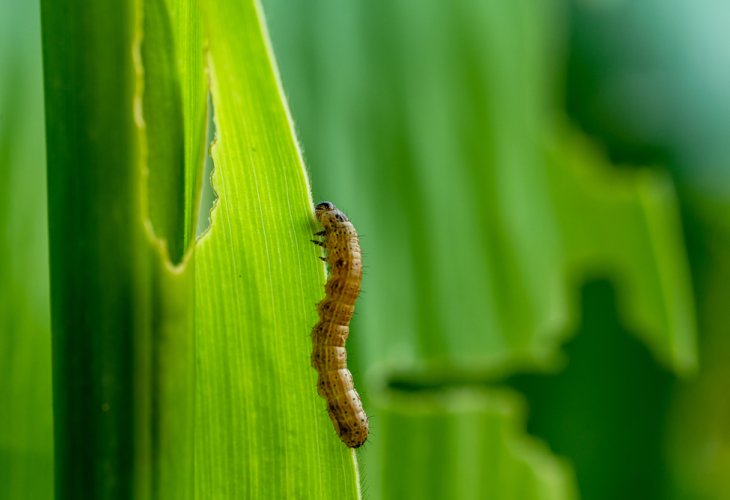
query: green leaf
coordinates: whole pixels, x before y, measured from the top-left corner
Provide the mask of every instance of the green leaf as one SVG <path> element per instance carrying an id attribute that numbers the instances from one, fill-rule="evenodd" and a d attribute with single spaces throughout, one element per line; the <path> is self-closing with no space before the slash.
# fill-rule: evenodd
<path id="1" fill-rule="evenodd" d="M 144 76 L 143 98 L 147 160 L 149 218 L 156 234 L 167 243 L 171 261 L 179 263 L 195 237 L 201 181 L 201 168 L 205 155 L 207 87 L 204 70 L 203 23 L 195 0 L 155 0 L 144 3 L 144 24 L 141 29 L 142 43 L 142 69 Z"/>
<path id="2" fill-rule="evenodd" d="M 51 343 L 50 330 L 47 231 L 47 209 L 45 189 L 45 153 L 43 145 L 43 112 L 39 6 L 36 2 L 3 2 L 0 6 L 0 151 L 0 408 L 0 499 L 33 498 L 51 498 L 53 494 L 53 430 L 51 398 Z"/>
<path id="3" fill-rule="evenodd" d="M 316 373 L 310 366 L 310 330 L 317 321 L 315 305 L 323 294 L 323 268 L 317 248 L 309 242 L 315 229 L 307 181 L 257 9 L 253 1 L 220 0 L 204 4 L 208 37 L 209 65 L 217 135 L 213 150 L 214 168 L 213 185 L 218 195 L 209 230 L 196 248 L 196 346 L 197 350 L 196 491 L 199 498 L 351 498 L 359 496 L 354 453 L 339 441 L 326 414 L 326 403 L 316 395 Z"/>
<path id="4" fill-rule="evenodd" d="M 577 497 L 569 464 L 554 458 L 542 444 L 523 435 L 524 406 L 521 399 L 511 392 L 469 388 L 413 394 L 394 391 L 387 394 L 376 408 L 381 423 L 377 437 L 390 447 L 377 446 L 372 452 L 381 454 L 369 458 L 378 471 L 374 476 L 383 483 L 374 485 L 382 499 L 417 498 L 486 498 L 517 499 L 532 498 L 561 500 Z"/>
<path id="5" fill-rule="evenodd" d="M 314 226 L 307 180 L 254 2 L 219 1 L 203 4 L 160 0 L 115 6 L 43 3 L 44 50 L 46 85 L 54 358 L 57 490 L 60 497 L 97 496 L 108 498 L 188 498 L 196 492 L 202 497 L 288 497 L 347 498 L 360 496 L 354 453 L 338 441 L 316 389 L 316 375 L 309 362 L 309 331 L 316 321 L 315 304 L 322 294 L 323 272 L 316 248 L 309 242 Z M 215 186 L 219 198 L 210 230 L 201 241 L 193 246 L 205 134 L 205 102 L 203 33 L 207 33 L 209 74 L 216 111 Z"/>
<path id="6" fill-rule="evenodd" d="M 656 170 L 645 169 L 636 171 L 617 172 L 608 165 L 585 140 L 566 131 L 560 144 L 553 144 L 548 148 L 547 163 L 551 173 L 551 188 L 563 241 L 563 272 L 568 276 L 610 275 L 617 288 L 620 311 L 625 322 L 653 351 L 658 360 L 667 367 L 685 376 L 697 370 L 696 320 L 687 259 L 682 242 L 680 220 L 674 187 L 669 177 Z"/>
<path id="7" fill-rule="evenodd" d="M 183 248 L 185 226 L 175 221 L 184 220 L 183 196 L 147 199 L 146 178 L 148 144 L 185 151 L 184 136 L 174 126 L 161 132 L 157 116 L 147 112 L 152 124 L 147 137 L 142 112 L 150 107 L 143 103 L 142 13 L 133 1 L 112 6 L 74 2 L 42 2 L 47 136 L 52 315 L 53 319 L 54 405 L 56 448 L 56 494 L 60 498 L 85 496 L 111 498 L 189 498 L 192 494 L 193 439 L 193 269 L 190 258 L 177 268 L 168 261 L 166 248 Z M 184 190 L 181 157 L 156 154 L 153 146 L 149 169 L 159 169 L 155 183 L 176 187 L 169 192 Z M 171 97 L 160 113 L 169 121 L 185 116 L 175 95 L 175 80 L 147 81 L 150 98 Z M 169 32 L 154 33 L 155 27 L 148 25 L 150 40 L 161 40 Z M 164 240 L 158 240 L 153 233 L 157 221 L 162 221 Z M 157 12 L 157 28 L 163 30 L 164 12 Z M 195 116 L 185 123 L 193 127 Z"/>

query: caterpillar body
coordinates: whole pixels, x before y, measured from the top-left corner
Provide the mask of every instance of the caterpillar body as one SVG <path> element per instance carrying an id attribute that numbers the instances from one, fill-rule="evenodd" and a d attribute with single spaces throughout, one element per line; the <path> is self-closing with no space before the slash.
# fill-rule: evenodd
<path id="1" fill-rule="evenodd" d="M 359 448 L 368 437 L 368 420 L 359 395 L 355 389 L 351 373 L 347 368 L 345 344 L 349 334 L 349 323 L 353 315 L 355 302 L 359 294 L 362 275 L 362 259 L 357 232 L 347 217 L 330 202 L 323 202 L 316 205 L 315 216 L 325 229 L 315 235 L 324 236 L 324 241 L 311 240 L 325 249 L 330 271 L 325 287 L 326 296 L 317 306 L 320 319 L 311 332 L 313 347 L 311 363 L 318 373 L 318 392 L 328 403 L 328 413 L 338 435 L 348 447 Z"/>

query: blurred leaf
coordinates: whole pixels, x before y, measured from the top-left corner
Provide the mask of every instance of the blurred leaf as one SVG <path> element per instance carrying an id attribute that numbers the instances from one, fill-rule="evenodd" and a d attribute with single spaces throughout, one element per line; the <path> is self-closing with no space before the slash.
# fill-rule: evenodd
<path id="1" fill-rule="evenodd" d="M 470 388 L 430 391 L 416 393 L 392 392 L 375 408 L 381 420 L 376 438 L 390 444 L 387 449 L 377 447 L 382 454 L 368 463 L 378 467 L 377 472 L 367 469 L 383 485 L 373 484 L 378 497 L 386 499 L 417 498 L 451 498 L 548 499 L 561 500 L 577 498 L 570 467 L 552 456 L 539 442 L 524 436 L 522 428 L 524 411 L 521 399 L 511 392 Z"/>
<path id="2" fill-rule="evenodd" d="M 697 369 L 696 322 L 687 258 L 683 246 L 677 201 L 670 178 L 657 170 L 613 171 L 584 140 L 565 133 L 562 145 L 548 153 L 552 192 L 564 244 L 564 273 L 579 280 L 597 276 L 610 276 L 617 286 L 620 315 L 628 327 L 647 343 L 660 361 L 680 374 L 688 374 Z"/>
<path id="3" fill-rule="evenodd" d="M 73 2 L 42 2 L 47 122 L 49 213 L 54 351 L 54 407 L 56 446 L 56 491 L 59 498 L 86 496 L 110 498 L 188 498 L 192 496 L 193 467 L 193 265 L 189 258 L 177 269 L 168 262 L 166 248 L 182 248 L 184 226 L 177 224 L 161 232 L 166 241 L 158 240 L 151 233 L 154 222 L 181 220 L 185 209 L 180 198 L 158 196 L 153 204 L 148 204 L 145 177 L 148 144 L 153 144 L 150 168 L 162 173 L 155 181 L 180 192 L 186 190 L 178 159 L 155 156 L 155 149 L 186 150 L 184 134 L 175 133 L 177 123 L 165 130 L 155 126 L 158 118 L 142 100 L 175 95 L 175 80 L 150 79 L 144 87 L 143 57 L 150 61 L 151 48 L 142 49 L 142 13 L 134 2 L 112 6 Z M 168 36 L 165 11 L 156 11 L 145 28 L 149 40 L 156 41 Z M 154 109 L 170 121 L 184 115 L 179 100 L 170 99 L 168 106 Z M 146 131 L 140 113 L 145 109 L 152 126 Z M 148 206 L 157 217 L 148 222 Z M 197 100 L 204 105 L 205 94 L 200 91 Z M 195 127 L 193 116 L 184 124 Z M 192 36 L 184 31 L 178 35 L 188 39 Z"/>
<path id="4" fill-rule="evenodd" d="M 51 352 L 45 183 L 45 151 L 43 145 L 43 111 L 39 8 L 36 2 L 2 2 L 0 8 L 0 92 L 0 408 L 0 499 L 35 498 L 51 498 L 53 493 L 53 437 L 51 395 Z"/>
<path id="5" fill-rule="evenodd" d="M 698 315 L 702 341 L 700 351 L 701 369 L 697 377 L 678 386 L 668 421 L 667 456 L 673 493 L 671 497 L 677 499 L 691 498 L 699 500 L 711 500 L 727 498 L 730 491 L 730 478 L 727 473 L 730 467 L 730 441 L 729 437 L 730 401 L 727 397 L 727 388 L 730 381 L 730 368 L 727 362 L 730 351 L 730 337 L 728 333 L 730 310 L 727 306 L 727 298 L 730 294 L 730 204 L 713 199 L 712 192 L 694 190 L 686 186 L 682 194 L 689 240 L 698 301 Z"/>
<path id="6" fill-rule="evenodd" d="M 628 496 L 635 498 L 662 498 L 666 494 L 665 423 L 674 378 L 671 372 L 655 362 L 648 347 L 622 325 L 617 313 L 618 289 L 603 280 L 592 280 L 581 288 L 580 326 L 563 348 L 567 361 L 562 369 L 555 373 L 517 374 L 506 382 L 526 397 L 530 410 L 527 428 L 531 434 L 545 440 L 554 452 L 571 460 L 582 498 L 597 500 L 611 500 Z"/>
<path id="7" fill-rule="evenodd" d="M 196 491 L 199 498 L 353 498 L 359 496 L 354 454 L 339 441 L 327 417 L 325 403 L 316 394 L 316 374 L 309 364 L 310 330 L 317 320 L 314 306 L 323 293 L 323 269 L 317 248 L 309 242 L 315 229 L 307 182 L 256 6 L 253 1 L 218 0 L 204 4 L 208 37 L 209 65 L 217 135 L 212 155 L 215 165 L 213 185 L 219 197 L 211 218 L 211 226 L 196 249 L 196 340 L 197 356 Z"/>
<path id="8" fill-rule="evenodd" d="M 730 318 L 726 304 L 729 262 L 728 197 L 730 190 L 730 143 L 726 139 L 730 120 L 730 100 L 727 96 L 730 80 L 727 24 L 730 17 L 730 3 L 710 0 L 687 4 L 651 0 L 644 2 L 616 2 L 607 8 L 592 2 L 571 2 L 570 49 L 566 95 L 569 113 L 582 127 L 605 144 L 608 154 L 623 161 L 635 162 L 648 157 L 671 172 L 676 183 L 698 312 L 700 370 L 693 379 L 679 381 L 672 396 L 672 409 L 667 415 L 667 434 L 664 442 L 667 498 L 725 499 L 729 490 L 730 445 L 727 437 L 730 408 L 724 392 L 730 381 L 727 365 L 730 348 L 727 325 Z M 647 446 L 644 441 L 632 454 L 635 460 Z M 642 480 L 646 475 L 646 466 L 642 466 Z"/>

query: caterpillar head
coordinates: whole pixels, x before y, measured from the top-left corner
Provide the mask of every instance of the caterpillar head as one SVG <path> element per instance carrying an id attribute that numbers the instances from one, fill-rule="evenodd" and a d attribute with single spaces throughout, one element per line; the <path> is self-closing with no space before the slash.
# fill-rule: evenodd
<path id="1" fill-rule="evenodd" d="M 348 221 L 348 218 L 339 210 L 335 207 L 333 203 L 326 201 L 324 201 L 316 205 L 315 210 L 315 214 L 317 219 L 326 229 Z"/>

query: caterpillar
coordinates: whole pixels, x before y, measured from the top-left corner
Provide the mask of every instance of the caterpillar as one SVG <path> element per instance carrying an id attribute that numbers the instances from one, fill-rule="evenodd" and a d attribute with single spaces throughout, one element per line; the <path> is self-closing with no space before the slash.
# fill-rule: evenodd
<path id="1" fill-rule="evenodd" d="M 353 315 L 355 302 L 359 294 L 362 275 L 362 259 L 357 232 L 347 217 L 330 202 L 325 201 L 318 204 L 315 209 L 315 216 L 325 229 L 314 235 L 324 237 L 323 241 L 311 240 L 325 249 L 326 258 L 319 257 L 329 264 L 330 272 L 325 287 L 325 297 L 317 306 L 320 319 L 311 332 L 313 347 L 311 363 L 318 373 L 317 391 L 327 402 L 329 416 L 340 439 L 350 448 L 359 448 L 368 437 L 368 418 L 363 408 L 359 394 L 355 389 L 352 375 L 347 366 L 346 341 L 349 335 L 349 323 Z"/>

